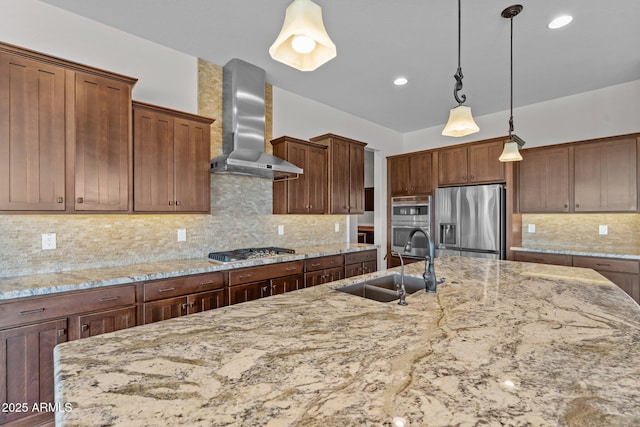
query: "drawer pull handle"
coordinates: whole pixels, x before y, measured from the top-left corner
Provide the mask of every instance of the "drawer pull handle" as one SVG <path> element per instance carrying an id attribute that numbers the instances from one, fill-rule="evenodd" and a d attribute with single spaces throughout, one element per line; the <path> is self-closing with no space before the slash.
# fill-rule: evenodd
<path id="1" fill-rule="evenodd" d="M 286 271 L 292 271 L 297 269 L 297 267 L 290 267 L 286 268 Z"/>
<path id="2" fill-rule="evenodd" d="M 89 328 L 90 327 L 86 324 L 83 324 L 81 327 L 81 332 L 86 332 Z"/>
<path id="3" fill-rule="evenodd" d="M 175 287 L 170 287 L 172 288 L 158 289 L 158 291 L 159 293 L 172 291 L 176 289 Z"/>
<path id="4" fill-rule="evenodd" d="M 321 265 L 320 263 L 312 263 L 311 266 L 313 267 L 317 267 Z"/>
<path id="5" fill-rule="evenodd" d="M 608 267 L 610 266 L 610 264 L 604 263 L 596 263 L 597 266 L 601 266 Z"/>
<path id="6" fill-rule="evenodd" d="M 249 278 L 253 276 L 252 274 L 247 274 L 249 275 L 243 275 L 237 277 L 240 279 L 244 279 Z"/>
<path id="7" fill-rule="evenodd" d="M 19 316 L 28 315 L 40 313 L 45 311 L 45 308 L 39 308 L 37 309 L 36 309 L 24 311 L 19 312 Z"/>
<path id="8" fill-rule="evenodd" d="M 119 299 L 121 297 L 117 296 L 113 296 L 111 297 L 100 298 L 98 301 L 99 302 L 104 302 L 115 301 Z"/>

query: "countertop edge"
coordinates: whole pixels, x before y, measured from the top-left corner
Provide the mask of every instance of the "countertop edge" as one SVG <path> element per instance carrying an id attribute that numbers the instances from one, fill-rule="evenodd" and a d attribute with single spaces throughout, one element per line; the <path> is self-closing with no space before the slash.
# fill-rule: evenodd
<path id="1" fill-rule="evenodd" d="M 634 260 L 640 260 L 640 254 L 619 253 L 603 252 L 593 252 L 582 250 L 574 250 L 551 248 L 539 248 L 511 247 L 510 250 L 518 252 L 546 253 L 550 254 L 567 255 L 584 256 L 591 257 L 610 258 Z"/>

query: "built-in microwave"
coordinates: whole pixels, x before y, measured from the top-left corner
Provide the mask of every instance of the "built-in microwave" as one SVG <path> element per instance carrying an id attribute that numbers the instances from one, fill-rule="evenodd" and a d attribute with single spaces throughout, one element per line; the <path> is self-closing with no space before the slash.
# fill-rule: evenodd
<path id="1" fill-rule="evenodd" d="M 430 236 L 431 232 L 432 211 L 431 196 L 405 196 L 403 197 L 394 197 L 391 201 L 391 246 L 392 250 L 404 255 L 423 258 L 428 254 L 428 242 L 425 234 L 418 232 L 413 234 L 410 251 L 407 252 L 403 251 L 412 231 L 417 228 L 420 229 Z"/>

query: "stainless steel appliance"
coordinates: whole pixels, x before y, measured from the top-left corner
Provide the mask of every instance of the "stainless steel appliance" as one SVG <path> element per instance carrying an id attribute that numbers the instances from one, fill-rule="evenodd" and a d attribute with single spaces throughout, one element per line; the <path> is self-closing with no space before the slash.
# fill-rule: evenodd
<path id="1" fill-rule="evenodd" d="M 229 251 L 210 252 L 208 256 L 210 261 L 223 262 L 230 262 L 249 259 L 270 257 L 287 254 L 294 254 L 295 250 L 286 248 L 276 247 L 263 247 L 259 248 L 251 248 L 237 249 Z"/>
<path id="2" fill-rule="evenodd" d="M 416 228 L 424 229 L 431 236 L 432 207 L 431 196 L 403 196 L 391 198 L 391 249 L 405 256 L 424 258 L 428 253 L 428 241 L 422 233 L 417 233 L 412 237 L 411 244 L 411 250 L 405 253 L 404 249 L 411 231 Z"/>
<path id="3" fill-rule="evenodd" d="M 499 184 L 441 188 L 436 189 L 435 200 L 436 256 L 447 255 L 459 255 L 484 258 L 505 259 L 506 254 L 505 247 L 505 193 L 504 186 Z"/>

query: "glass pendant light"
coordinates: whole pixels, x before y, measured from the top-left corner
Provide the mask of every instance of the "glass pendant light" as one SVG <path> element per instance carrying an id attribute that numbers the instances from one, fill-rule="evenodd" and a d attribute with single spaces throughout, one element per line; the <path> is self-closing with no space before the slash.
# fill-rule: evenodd
<path id="1" fill-rule="evenodd" d="M 459 96 L 458 93 L 463 88 L 462 81 L 463 77 L 460 62 L 461 40 L 461 11 L 460 0 L 458 0 L 458 66 L 457 71 L 454 77 L 456 81 L 454 88 L 454 97 L 458 103 L 458 106 L 450 110 L 450 114 L 448 122 L 442 132 L 442 135 L 446 136 L 459 137 L 464 136 L 478 132 L 479 128 L 475 122 L 472 116 L 470 107 L 461 105 L 466 101 L 466 95 Z"/>
<path id="2" fill-rule="evenodd" d="M 526 142 L 513 133 L 514 128 L 513 123 L 513 17 L 517 16 L 522 11 L 523 7 L 522 5 L 512 5 L 502 11 L 501 16 L 504 18 L 510 19 L 511 30 L 510 45 L 510 108 L 509 131 L 509 141 L 505 143 L 503 151 L 499 158 L 499 161 L 504 162 L 521 161 L 522 157 L 519 151 L 519 147 L 523 147 Z"/>
<path id="3" fill-rule="evenodd" d="M 323 23 L 321 7 L 309 0 L 294 0 L 286 9 L 285 19 L 280 33 L 268 51 L 272 58 L 301 71 L 312 71 L 337 56 L 335 45 L 328 35 Z"/>

